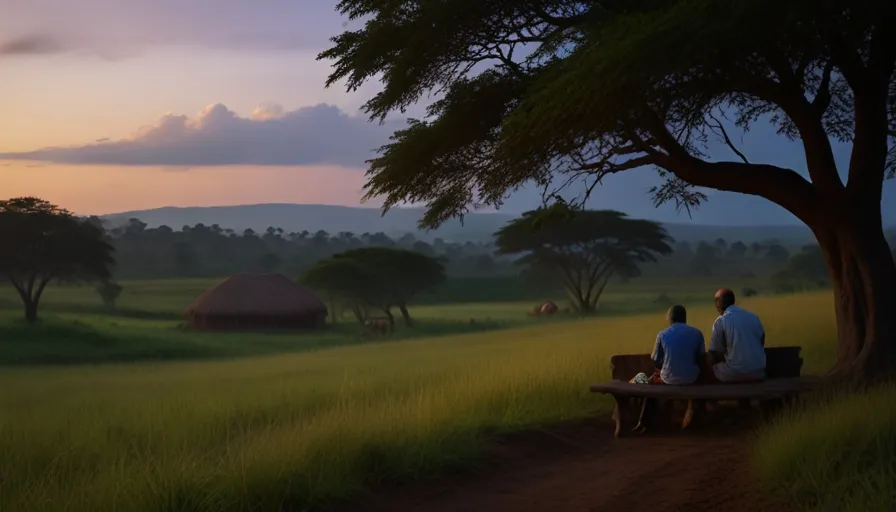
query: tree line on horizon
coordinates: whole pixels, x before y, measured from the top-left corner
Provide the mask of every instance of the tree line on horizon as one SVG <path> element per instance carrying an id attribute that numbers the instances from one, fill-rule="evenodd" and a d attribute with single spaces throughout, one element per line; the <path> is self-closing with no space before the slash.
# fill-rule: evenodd
<path id="1" fill-rule="evenodd" d="M 790 290 L 827 284 L 826 266 L 820 248 L 808 245 L 792 255 L 786 247 L 776 242 L 749 244 L 721 239 L 693 244 L 674 241 L 660 223 L 634 218 L 613 210 L 567 212 L 557 217 L 542 209 L 527 212 L 495 233 L 494 243 L 451 243 L 436 239 L 432 244 L 416 239 L 411 233 L 394 239 L 382 233 L 287 233 L 273 226 L 260 234 L 248 229 L 240 234 L 216 225 L 185 226 L 178 232 L 164 225 L 153 229 L 136 219 L 107 230 L 97 217 L 79 218 L 51 203 L 35 198 L 14 198 L 0 202 L 0 268 L 23 300 L 27 319 L 34 321 L 42 293 L 50 282 L 73 283 L 94 280 L 103 302 L 112 307 L 123 289 L 118 280 L 132 279 L 212 277 L 251 271 L 278 272 L 311 280 L 323 290 L 342 297 L 361 322 L 370 306 L 384 312 L 393 324 L 391 307 L 397 307 L 408 324 L 407 304 L 411 296 L 436 286 L 447 277 L 487 278 L 516 277 L 546 286 L 542 289 L 566 290 L 572 308 L 582 313 L 597 311 L 601 294 L 610 282 L 645 276 L 744 278 L 770 276 Z M 415 282 L 396 292 L 393 285 Z M 344 275 L 356 276 L 350 287 Z M 379 292 L 393 288 L 387 295 Z"/>

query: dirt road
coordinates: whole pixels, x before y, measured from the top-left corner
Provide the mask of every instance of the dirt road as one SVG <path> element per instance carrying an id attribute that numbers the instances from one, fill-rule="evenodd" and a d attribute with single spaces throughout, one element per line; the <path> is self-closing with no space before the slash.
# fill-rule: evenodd
<path id="1" fill-rule="evenodd" d="M 457 475 L 434 482 L 382 489 L 361 498 L 344 510 L 377 512 L 446 512 L 450 511 L 479 512 L 503 511 L 514 512 L 603 512 L 688 512 L 711 511 L 740 512 L 785 509 L 761 493 L 750 470 L 749 455 L 752 433 L 749 419 L 729 419 L 721 424 L 713 422 L 688 432 L 673 432 L 618 439 L 612 438 L 612 426 L 602 419 L 513 436 L 492 446 L 486 461 L 470 474 Z"/>

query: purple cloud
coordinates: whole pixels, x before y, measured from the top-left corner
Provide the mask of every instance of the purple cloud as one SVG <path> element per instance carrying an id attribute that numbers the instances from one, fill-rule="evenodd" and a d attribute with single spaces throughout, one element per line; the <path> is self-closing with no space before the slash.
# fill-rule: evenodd
<path id="1" fill-rule="evenodd" d="M 344 21 L 335 10 L 336 1 L 256 0 L 79 0 L 13 0 L 0 5 L 0 34 L 12 35 L 0 40 L 0 48 L 10 47 L 4 55 L 35 55 L 73 51 L 84 51 L 101 55 L 129 54 L 143 47 L 166 45 L 193 45 L 237 48 L 318 50 L 327 45 L 329 37 L 340 32 Z"/>
<path id="2" fill-rule="evenodd" d="M 0 57 L 13 56 L 40 55 L 61 53 L 65 51 L 65 46 L 59 41 L 51 36 L 40 34 L 32 34 L 10 39 L 4 42 L 0 42 Z"/>
<path id="3" fill-rule="evenodd" d="M 175 167 L 192 167 L 226 165 L 292 166 L 322 164 L 361 167 L 397 128 L 404 126 L 402 121 L 390 121 L 383 125 L 368 122 L 367 117 L 349 116 L 334 106 L 322 104 L 286 111 L 278 105 L 263 105 L 255 109 L 249 117 L 241 117 L 220 103 L 205 107 L 194 119 L 181 115 L 164 115 L 155 124 L 141 128 L 127 139 L 102 141 L 75 147 L 54 147 L 19 153 L 0 153 L 0 159 L 26 160 L 70 164 L 143 165 Z"/>

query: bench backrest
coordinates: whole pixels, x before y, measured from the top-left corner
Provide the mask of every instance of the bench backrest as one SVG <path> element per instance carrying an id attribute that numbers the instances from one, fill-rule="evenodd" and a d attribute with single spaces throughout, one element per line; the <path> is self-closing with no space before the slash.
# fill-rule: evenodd
<path id="1" fill-rule="evenodd" d="M 766 377 L 770 379 L 775 378 L 800 377 L 803 361 L 800 355 L 801 347 L 797 346 L 787 347 L 769 347 L 765 348 L 766 356 Z M 611 371 L 613 380 L 627 381 L 640 372 L 650 375 L 656 367 L 648 354 L 629 354 L 611 356 Z"/>

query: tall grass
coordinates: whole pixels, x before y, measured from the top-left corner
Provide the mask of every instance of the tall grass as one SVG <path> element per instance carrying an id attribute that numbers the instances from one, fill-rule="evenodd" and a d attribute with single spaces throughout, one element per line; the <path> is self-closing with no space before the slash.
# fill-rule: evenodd
<path id="1" fill-rule="evenodd" d="M 348 496 L 362 487 L 383 480 L 411 480 L 475 459 L 488 436 L 564 419 L 608 412 L 608 400 L 587 393 L 587 383 L 608 378 L 608 360 L 612 354 L 648 351 L 663 323 L 662 314 L 574 321 L 494 332 L 355 346 L 297 354 L 212 362 L 150 363 L 88 367 L 9 369 L 0 374 L 0 511 L 213 511 L 276 510 L 285 502 L 296 510 Z M 772 345 L 804 345 L 808 371 L 822 369 L 831 356 L 833 327 L 828 294 L 800 296 L 800 308 L 790 307 L 792 297 L 745 300 L 745 305 L 763 316 Z M 697 307 L 689 314 L 693 324 L 707 330 L 715 313 Z"/>
<path id="2" fill-rule="evenodd" d="M 765 484 L 771 489 L 782 493 L 806 510 L 849 512 L 890 512 L 896 508 L 896 407 L 896 384 L 889 384 L 862 394 L 841 394 L 824 396 L 809 403 L 805 408 L 792 410 L 764 428 L 758 444 L 757 462 Z"/>

